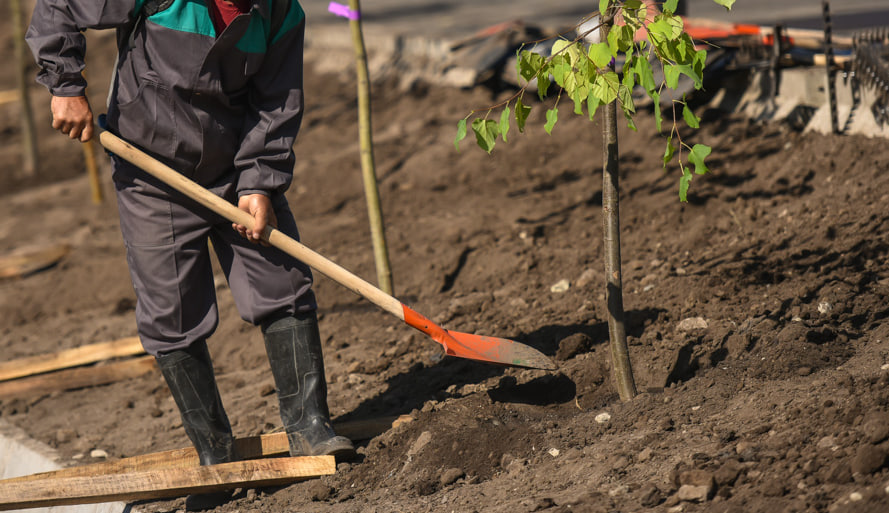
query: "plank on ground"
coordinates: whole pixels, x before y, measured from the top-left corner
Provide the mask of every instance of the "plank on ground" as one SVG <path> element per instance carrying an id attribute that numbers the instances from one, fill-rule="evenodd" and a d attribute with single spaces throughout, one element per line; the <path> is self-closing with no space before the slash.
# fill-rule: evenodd
<path id="1" fill-rule="evenodd" d="M 0 399 L 17 398 L 43 394 L 61 390 L 67 390 L 107 384 L 139 376 L 154 371 L 156 367 L 154 356 L 145 356 L 138 358 L 109 363 L 105 365 L 93 367 L 85 367 L 63 370 L 49 374 L 33 376 L 5 382 L 0 382 Z"/>
<path id="2" fill-rule="evenodd" d="M 0 381 L 4 381 L 93 363 L 109 359 L 143 354 L 144 352 L 138 337 L 128 337 L 121 339 L 82 346 L 50 354 L 38 355 L 17 359 L 0 363 Z"/>
<path id="3" fill-rule="evenodd" d="M 0 481 L 0 486 L 8 483 L 28 481 L 91 476 L 109 474 L 151 471 L 165 469 L 180 469 L 198 466 L 199 460 L 196 451 L 189 447 L 124 458 L 119 460 L 72 467 L 18 477 Z M 235 440 L 235 450 L 241 459 L 248 460 L 286 455 L 290 452 L 286 433 L 273 433 L 258 436 L 239 438 Z M 401 415 L 333 424 L 336 432 L 353 440 L 364 440 L 372 438 L 390 429 L 411 421 L 410 415 Z"/>
<path id="4" fill-rule="evenodd" d="M 66 244 L 58 244 L 47 247 L 23 252 L 19 252 L 5 256 L 0 257 L 0 279 L 5 278 L 13 278 L 22 277 L 43 269 L 47 268 L 55 264 L 69 253 L 70 247 Z"/>
<path id="5" fill-rule="evenodd" d="M 14 509 L 109 502 L 167 498 L 197 493 L 205 493 L 240 487 L 253 488 L 280 485 L 335 473 L 335 460 L 333 456 L 291 457 L 244 461 L 208 466 L 197 466 L 185 469 L 166 469 L 149 471 L 11 482 L 0 482 L 0 512 Z"/>

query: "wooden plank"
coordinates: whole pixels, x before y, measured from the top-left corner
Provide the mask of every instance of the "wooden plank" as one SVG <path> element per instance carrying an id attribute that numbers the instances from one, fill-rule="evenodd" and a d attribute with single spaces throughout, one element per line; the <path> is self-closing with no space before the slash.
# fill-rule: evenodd
<path id="1" fill-rule="evenodd" d="M 114 461 L 96 463 L 18 477 L 0 481 L 0 484 L 42 479 L 53 479 L 123 473 L 142 472 L 166 469 L 180 469 L 198 466 L 199 460 L 196 451 L 190 447 L 135 456 Z M 287 455 L 290 451 L 286 433 L 281 432 L 235 439 L 235 450 L 241 459 L 248 460 Z M 336 432 L 353 440 L 366 440 L 412 420 L 409 415 L 402 415 L 340 423 L 334 422 Z"/>
<path id="2" fill-rule="evenodd" d="M 311 456 L 313 457 L 281 458 L 242 461 L 209 466 L 199 466 L 183 469 L 166 469 L 149 471 L 11 482 L 0 481 L 0 511 L 24 508 L 44 507 L 118 501 L 131 501 L 182 496 L 195 493 L 205 493 L 241 487 L 257 488 L 284 484 L 335 473 L 335 459 L 331 456 Z"/>
<path id="3" fill-rule="evenodd" d="M 145 356 L 138 358 L 109 363 L 105 365 L 69 369 L 42 375 L 32 376 L 10 381 L 0 382 L 0 399 L 16 398 L 44 394 L 62 390 L 67 390 L 107 384 L 143 375 L 153 371 L 156 367 L 154 356 Z"/>
<path id="4" fill-rule="evenodd" d="M 13 102 L 19 100 L 20 95 L 18 90 L 7 90 L 5 91 L 0 91 L 0 105 Z"/>
<path id="5" fill-rule="evenodd" d="M 71 247 L 66 244 L 57 244 L 48 247 L 28 250 L 20 250 L 6 256 L 0 258 L 0 279 L 5 278 L 16 278 L 25 276 L 52 266 L 69 253 Z"/>
<path id="6" fill-rule="evenodd" d="M 143 354 L 144 352 L 138 337 L 128 337 L 116 340 L 87 345 L 50 354 L 27 357 L 0 363 L 0 381 L 4 381 L 93 363 L 114 358 L 118 358 Z"/>

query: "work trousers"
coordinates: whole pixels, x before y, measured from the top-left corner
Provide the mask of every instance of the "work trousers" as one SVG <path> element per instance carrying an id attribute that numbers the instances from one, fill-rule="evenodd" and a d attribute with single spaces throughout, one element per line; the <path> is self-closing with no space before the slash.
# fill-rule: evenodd
<path id="1" fill-rule="evenodd" d="M 291 314 L 316 310 L 311 270 L 303 263 L 277 249 L 248 242 L 233 229 L 231 223 L 120 158 L 112 157 L 113 177 L 116 190 L 121 230 L 126 247 L 127 260 L 137 300 L 135 314 L 139 335 L 146 352 L 155 356 L 186 348 L 196 341 L 208 339 L 217 327 L 218 313 L 209 241 L 228 281 L 237 308 L 243 320 L 257 325 L 273 315 Z M 279 230 L 299 241 L 296 223 L 283 194 L 272 198 Z M 216 194 L 236 204 L 237 173 L 233 171 L 217 184 L 202 184 Z"/>

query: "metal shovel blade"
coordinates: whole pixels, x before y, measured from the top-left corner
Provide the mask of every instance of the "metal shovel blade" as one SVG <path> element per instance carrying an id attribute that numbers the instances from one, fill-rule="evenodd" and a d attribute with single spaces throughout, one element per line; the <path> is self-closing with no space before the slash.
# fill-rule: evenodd
<path id="1" fill-rule="evenodd" d="M 428 319 L 407 306 L 403 304 L 404 314 L 404 321 L 409 325 L 425 333 L 444 347 L 446 354 L 452 356 L 505 365 L 550 370 L 556 369 L 555 365 L 549 358 L 539 351 L 529 346 L 512 340 L 445 330 Z"/>

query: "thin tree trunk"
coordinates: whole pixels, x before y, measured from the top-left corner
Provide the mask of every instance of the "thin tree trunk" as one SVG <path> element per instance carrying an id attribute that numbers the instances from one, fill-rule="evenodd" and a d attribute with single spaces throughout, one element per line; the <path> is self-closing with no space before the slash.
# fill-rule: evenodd
<path id="1" fill-rule="evenodd" d="M 621 400 L 627 401 L 633 398 L 637 393 L 627 346 L 622 290 L 619 208 L 619 156 L 617 122 L 617 100 L 605 105 L 603 132 L 604 151 L 603 162 L 603 226 L 606 281 L 606 296 L 610 345 L 614 375 Z M 602 39 L 606 40 L 609 31 L 613 24 L 616 7 L 612 7 L 608 15 L 603 17 Z"/>
<path id="2" fill-rule="evenodd" d="M 356 57 L 356 67 L 358 87 L 359 126 L 360 138 L 360 151 L 363 179 L 373 242 L 376 267 L 379 288 L 388 294 L 393 296 L 392 274 L 390 266 L 374 162 L 371 116 L 369 72 L 360 18 L 349 20 Z M 360 13 L 360 0 L 349 0 L 349 7 L 352 12 Z"/>
<path id="3" fill-rule="evenodd" d="M 36 140 L 36 129 L 28 93 L 27 62 L 28 57 L 25 46 L 21 0 L 11 0 L 11 19 L 14 48 L 17 64 L 16 72 L 22 112 L 22 127 L 23 173 L 28 176 L 33 176 L 36 172 L 39 164 Z"/>

